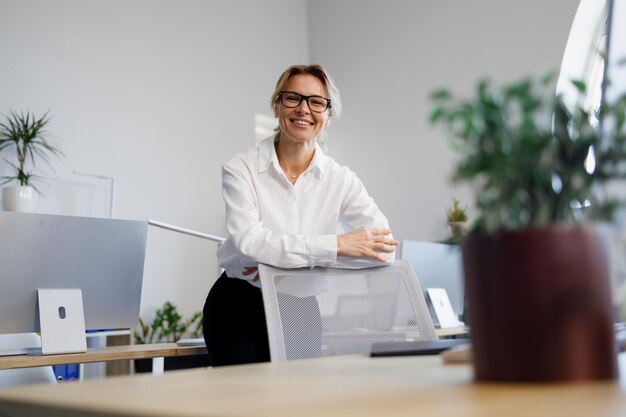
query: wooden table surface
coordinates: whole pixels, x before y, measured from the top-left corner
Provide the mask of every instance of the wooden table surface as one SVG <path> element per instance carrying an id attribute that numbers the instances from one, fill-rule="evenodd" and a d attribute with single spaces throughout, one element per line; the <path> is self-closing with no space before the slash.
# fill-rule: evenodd
<path id="1" fill-rule="evenodd" d="M 4 417 L 21 416 L 73 417 L 82 416 L 153 416 L 220 416 L 323 417 L 327 416 L 390 417 L 400 416 L 503 417 L 531 416 L 536 417 L 601 417 L 626 416 L 626 383 L 619 381 L 570 384 L 489 384 L 473 382 L 471 365 L 445 365 L 439 356 L 372 358 L 362 355 L 309 360 L 166 372 L 160 376 L 145 375 L 54 385 L 34 385 L 0 390 L 0 415 Z M 626 357 L 622 356 L 619 362 L 623 371 Z"/>
<path id="2" fill-rule="evenodd" d="M 163 357 L 194 355 L 203 354 L 207 352 L 205 346 L 178 346 L 174 343 L 158 343 L 154 344 L 119 346 L 115 346 L 95 348 L 89 348 L 86 353 L 79 353 L 52 355 L 27 355 L 5 356 L 0 356 L 0 370 L 5 369 L 23 368 L 40 366 L 57 365 L 76 363 L 82 363 L 101 362 L 119 360 L 137 359 Z"/>

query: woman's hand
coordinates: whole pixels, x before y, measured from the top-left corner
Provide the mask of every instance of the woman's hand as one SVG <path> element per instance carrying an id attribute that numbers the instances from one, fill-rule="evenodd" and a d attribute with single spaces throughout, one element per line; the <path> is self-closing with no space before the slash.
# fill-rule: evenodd
<path id="1" fill-rule="evenodd" d="M 337 236 L 337 254 L 340 256 L 363 257 L 369 257 L 384 263 L 389 262 L 381 254 L 381 252 L 388 253 L 395 252 L 395 247 L 400 243 L 390 237 L 391 231 L 387 229 L 362 229 L 355 231 L 342 234 Z"/>
<path id="2" fill-rule="evenodd" d="M 257 273 L 258 269 L 257 267 L 244 267 L 244 270 L 242 274 L 245 276 L 252 275 L 250 274 L 256 273 L 256 274 L 251 281 L 254 282 L 258 281 L 260 278 L 258 272 Z"/>

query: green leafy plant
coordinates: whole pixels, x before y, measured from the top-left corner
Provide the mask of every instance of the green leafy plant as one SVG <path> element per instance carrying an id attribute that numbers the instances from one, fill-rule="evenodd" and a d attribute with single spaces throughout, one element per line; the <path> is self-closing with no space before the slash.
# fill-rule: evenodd
<path id="1" fill-rule="evenodd" d="M 190 337 L 197 338 L 202 336 L 202 313 L 198 311 L 186 320 L 180 315 L 175 305 L 168 301 L 160 308 L 156 309 L 154 318 L 150 325 L 147 325 L 140 317 L 139 322 L 139 329 L 134 332 L 135 343 L 140 344 L 163 342 L 174 342 L 182 338 L 185 334 L 189 333 Z"/>
<path id="2" fill-rule="evenodd" d="M 597 115 L 612 129 L 606 129 L 604 135 L 592 126 L 593 112 L 585 109 L 581 101 L 570 110 L 554 92 L 554 76 L 549 76 L 529 78 L 501 87 L 494 87 L 487 81 L 480 81 L 475 90 L 474 97 L 466 100 L 455 97 L 445 88 L 432 93 L 434 108 L 430 116 L 430 123 L 443 126 L 452 138 L 452 146 L 461 156 L 454 174 L 454 180 L 468 182 L 473 185 L 476 193 L 475 202 L 479 215 L 472 227 L 472 231 L 491 232 L 502 230 L 513 230 L 562 222 L 578 222 L 610 217 L 619 202 L 606 196 L 604 184 L 611 179 L 626 178 L 626 135 L 624 131 L 626 116 L 626 93 L 609 104 L 603 103 Z M 585 96 L 587 88 L 582 81 L 573 81 L 581 96 Z"/>
<path id="3" fill-rule="evenodd" d="M 462 208 L 459 201 L 455 198 L 453 198 L 453 206 L 446 211 L 447 222 L 467 222 L 468 218 L 466 211 L 467 208 L 465 207 Z"/>
<path id="4" fill-rule="evenodd" d="M 30 112 L 22 113 L 11 111 L 9 116 L 5 116 L 6 121 L 0 124 L 0 152 L 5 152 L 10 149 L 15 149 L 17 164 L 4 159 L 14 170 L 14 175 L 4 176 L 2 185 L 16 180 L 20 186 L 33 185 L 32 181 L 38 178 L 29 168 L 35 169 L 37 160 L 42 160 L 51 168 L 50 157 L 54 156 L 60 158 L 65 155 L 47 139 L 47 126 L 50 120 L 47 113 L 38 118 Z"/>

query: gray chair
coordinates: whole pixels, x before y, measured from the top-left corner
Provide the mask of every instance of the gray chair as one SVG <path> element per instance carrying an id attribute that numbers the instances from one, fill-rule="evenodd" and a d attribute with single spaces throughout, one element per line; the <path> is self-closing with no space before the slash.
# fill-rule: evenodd
<path id="1" fill-rule="evenodd" d="M 283 269 L 263 265 L 259 267 L 268 331 L 271 358 L 272 362 L 279 361 L 370 352 L 373 342 L 420 340 L 437 340 L 436 332 L 418 281 L 409 264 L 404 261 L 397 261 L 387 266 L 354 270 L 325 268 Z"/>

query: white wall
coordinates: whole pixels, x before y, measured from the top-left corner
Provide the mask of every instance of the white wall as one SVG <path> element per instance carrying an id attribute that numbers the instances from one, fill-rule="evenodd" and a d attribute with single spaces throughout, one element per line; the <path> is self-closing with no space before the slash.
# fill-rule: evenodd
<path id="1" fill-rule="evenodd" d="M 31 110 L 40 115 L 49 109 L 54 117 L 49 130 L 59 138 L 67 159 L 56 167 L 56 175 L 62 179 L 79 180 L 71 171 L 80 170 L 117 176 L 115 217 L 129 219 L 154 219 L 218 235 L 225 235 L 223 203 L 220 190 L 220 166 L 228 158 L 254 144 L 254 117 L 256 113 L 271 115 L 268 102 L 278 75 L 289 64 L 308 60 L 305 0 L 224 1 L 112 0 L 103 1 L 61 0 L 0 0 L 0 112 L 7 113 L 11 109 Z M 208 290 L 216 278 L 215 243 L 150 228 L 145 270 L 142 315 L 148 315 L 168 298 L 177 303 L 185 314 L 201 309 Z"/>
<path id="2" fill-rule="evenodd" d="M 430 128 L 426 122 L 431 106 L 427 97 L 436 87 L 445 86 L 466 95 L 478 79 L 487 76 L 501 82 L 513 80 L 517 77 L 559 68 L 578 0 L 486 0 L 408 1 L 316 0 L 307 2 L 312 61 L 327 64 L 336 79 L 344 100 L 344 113 L 329 136 L 328 143 L 332 156 L 355 170 L 389 219 L 396 236 L 401 239 L 440 240 L 446 238 L 445 209 L 451 206 L 451 196 L 458 196 L 465 205 L 473 201 L 469 189 L 452 187 L 449 182 L 455 158 L 441 131 Z"/>

